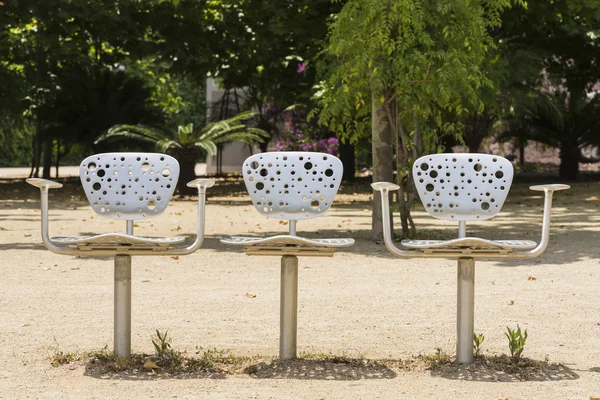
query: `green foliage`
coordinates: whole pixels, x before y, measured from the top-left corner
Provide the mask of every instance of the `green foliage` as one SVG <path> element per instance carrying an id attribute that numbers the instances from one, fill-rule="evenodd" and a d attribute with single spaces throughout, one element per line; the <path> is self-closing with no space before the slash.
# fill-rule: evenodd
<path id="1" fill-rule="evenodd" d="M 256 114 L 252 112 L 243 112 L 234 117 L 206 125 L 203 129 L 194 129 L 193 124 L 178 127 L 177 132 L 173 134 L 145 126 L 123 125 L 117 125 L 113 127 L 104 135 L 97 139 L 96 143 L 123 139 L 136 140 L 155 144 L 157 151 L 168 152 L 178 149 L 190 149 L 199 148 L 212 155 L 216 154 L 217 144 L 233 141 L 241 141 L 248 144 L 253 144 L 257 142 L 263 142 L 267 134 L 262 130 L 244 125 L 242 122 L 251 118 Z"/>
<path id="2" fill-rule="evenodd" d="M 114 125 L 135 123 L 158 124 L 162 122 L 163 118 L 162 112 L 154 106 L 151 100 L 152 93 L 140 79 L 128 77 L 124 71 L 92 68 L 84 70 L 62 71 L 58 81 L 60 88 L 56 93 L 54 101 L 44 105 L 40 108 L 40 116 L 44 121 L 48 121 L 42 135 L 62 139 L 67 142 L 81 144 L 90 150 L 94 148 L 96 139 Z"/>
<path id="3" fill-rule="evenodd" d="M 500 12 L 512 4 L 511 0 L 455 0 L 442 2 L 435 0 L 350 0 L 344 6 L 331 26 L 329 42 L 324 52 L 323 79 L 315 96 L 320 107 L 319 122 L 327 126 L 343 138 L 356 142 L 360 138 L 371 137 L 373 149 L 373 180 L 392 180 L 396 170 L 396 179 L 400 186 L 400 213 L 403 236 L 408 236 L 415 228 L 410 212 L 415 196 L 411 175 L 411 163 L 422 154 L 442 151 L 439 141 L 440 134 L 460 134 L 460 125 L 444 118 L 449 112 L 460 116 L 470 110 L 481 110 L 482 105 L 478 98 L 480 88 L 492 84 L 482 68 L 488 50 L 496 46 L 489 35 L 489 29 L 500 25 Z M 382 238 L 382 214 L 377 211 L 373 216 L 373 239 L 377 240 Z"/>
<path id="4" fill-rule="evenodd" d="M 25 118 L 19 118 L 15 116 L 0 116 L 0 167 L 22 166 L 29 164 L 32 148 L 32 130 L 31 122 Z"/>
<path id="5" fill-rule="evenodd" d="M 423 355 L 422 358 L 423 363 L 429 368 L 435 368 L 439 366 L 449 364 L 452 360 L 451 356 L 446 353 L 441 347 L 436 347 L 436 353 L 429 355 Z"/>
<path id="6" fill-rule="evenodd" d="M 557 90 L 553 93 L 546 93 L 531 97 L 528 102 L 505 118 L 504 132 L 498 138 L 503 141 L 515 138 L 521 141 L 532 140 L 560 150 L 561 163 L 559 169 L 559 175 L 562 179 L 573 180 L 577 178 L 579 162 L 585 161 L 581 154 L 581 150 L 589 146 L 600 146 L 600 95 L 589 98 L 585 92 L 573 90 L 570 94 L 565 91 Z"/>
<path id="7" fill-rule="evenodd" d="M 474 333 L 473 342 L 473 348 L 475 355 L 475 357 L 480 357 L 481 355 L 481 346 L 485 339 L 485 338 L 483 333 L 477 334 Z"/>
<path id="8" fill-rule="evenodd" d="M 507 332 L 505 334 L 508 340 L 508 344 L 512 360 L 519 361 L 524 350 L 525 343 L 528 336 L 527 329 L 523 332 L 522 332 L 520 327 L 517 324 L 517 329 L 512 329 L 507 326 Z"/>
<path id="9" fill-rule="evenodd" d="M 441 110 L 454 109 L 460 114 L 466 106 L 479 107 L 476 90 L 491 83 L 480 68 L 488 49 L 495 46 L 488 34 L 488 29 L 500 25 L 500 11 L 511 5 L 509 0 L 440 2 L 429 0 L 361 0 L 347 2 L 333 24 L 326 53 L 329 63 L 325 68 L 324 80 L 317 95 L 322 111 L 319 118 L 321 122 L 347 137 L 370 135 L 371 99 L 379 106 L 389 106 L 393 98 L 398 107 L 390 111 L 400 125 L 396 131 L 403 129 L 409 134 L 416 123 L 426 123 L 431 129 L 443 127 L 448 130 L 441 118 Z M 411 148 L 412 142 L 408 140 L 401 145 Z"/>
<path id="10" fill-rule="evenodd" d="M 153 345 L 157 356 L 163 356 L 171 350 L 171 340 L 167 338 L 168 331 L 161 333 L 157 328 L 155 336 L 152 340 Z"/>

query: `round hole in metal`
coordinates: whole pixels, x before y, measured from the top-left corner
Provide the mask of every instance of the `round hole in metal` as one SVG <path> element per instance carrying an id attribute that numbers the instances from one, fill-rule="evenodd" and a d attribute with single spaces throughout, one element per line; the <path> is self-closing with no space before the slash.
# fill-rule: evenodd
<path id="1" fill-rule="evenodd" d="M 478 172 L 482 170 L 483 168 L 481 164 L 475 164 L 474 166 L 474 170 Z"/>
<path id="2" fill-rule="evenodd" d="M 264 188 L 264 183 L 260 182 L 257 182 L 255 186 L 257 190 L 263 190 Z"/>
<path id="3" fill-rule="evenodd" d="M 256 169 L 259 167 L 259 163 L 257 161 L 253 161 L 250 165 L 251 168 Z"/>
<path id="4" fill-rule="evenodd" d="M 436 178 L 438 175 L 437 171 L 433 170 L 430 173 L 430 177 L 432 178 Z"/>
<path id="5" fill-rule="evenodd" d="M 495 174 L 496 178 L 500 179 L 503 178 L 504 174 L 502 171 L 497 171 Z"/>
<path id="6" fill-rule="evenodd" d="M 333 174 L 333 170 L 331 169 L 327 169 L 325 170 L 325 174 L 327 177 L 331 177 Z"/>
<path id="7" fill-rule="evenodd" d="M 147 171 L 150 167 L 149 163 L 146 163 L 146 162 L 142 164 L 142 169 L 143 171 Z"/>
<path id="8" fill-rule="evenodd" d="M 430 192 L 434 190 L 434 185 L 430 183 L 426 185 L 426 190 Z"/>
<path id="9" fill-rule="evenodd" d="M 105 175 L 105 170 L 103 169 L 99 169 L 97 172 L 97 176 L 102 177 L 106 176 Z"/>
<path id="10" fill-rule="evenodd" d="M 147 204 L 149 209 L 152 210 L 156 208 L 156 202 L 153 200 L 149 200 Z"/>
<path id="11" fill-rule="evenodd" d="M 95 182 L 97 183 L 94 183 L 92 187 L 93 187 L 94 191 L 95 189 L 96 191 L 101 189 L 101 184 L 99 182 Z"/>
<path id="12" fill-rule="evenodd" d="M 88 169 L 92 171 L 96 169 L 96 164 L 93 162 L 92 162 L 88 164 Z"/>
<path id="13" fill-rule="evenodd" d="M 319 206 L 319 201 L 315 199 L 313 200 L 312 200 L 310 205 L 311 205 L 312 208 L 318 208 Z"/>
<path id="14" fill-rule="evenodd" d="M 481 204 L 481 208 L 484 210 L 488 210 L 490 208 L 490 204 L 488 202 L 484 202 Z"/>
<path id="15" fill-rule="evenodd" d="M 268 170 L 264 168 L 260 170 L 260 175 L 264 177 L 268 175 Z"/>
<path id="16" fill-rule="evenodd" d="M 304 164 L 304 168 L 307 170 L 308 170 L 312 169 L 313 165 L 311 162 L 307 162 Z"/>
<path id="17" fill-rule="evenodd" d="M 429 165 L 426 163 L 422 163 L 420 167 L 423 171 L 425 171 L 429 169 Z"/>
<path id="18" fill-rule="evenodd" d="M 170 176 L 170 170 L 165 168 L 165 169 L 162 170 L 161 173 L 163 177 L 167 177 Z"/>

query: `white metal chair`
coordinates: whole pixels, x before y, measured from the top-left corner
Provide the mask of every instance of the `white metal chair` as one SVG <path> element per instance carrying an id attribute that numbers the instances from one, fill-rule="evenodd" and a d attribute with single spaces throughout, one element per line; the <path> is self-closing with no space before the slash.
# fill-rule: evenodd
<path id="1" fill-rule="evenodd" d="M 328 239 L 312 239 L 298 236 L 296 232 L 296 221 L 320 217 L 330 208 L 341 182 L 343 167 L 341 161 L 336 157 L 329 154 L 309 152 L 273 152 L 253 155 L 243 162 L 243 178 L 253 204 L 260 213 L 268 217 L 289 221 L 289 234 L 264 238 L 250 237 L 226 237 L 221 239 L 221 243 L 245 246 L 246 254 L 252 256 L 281 256 L 280 329 L 280 359 L 296 359 L 297 327 L 298 275 L 298 256 L 333 256 L 336 248 L 351 246 L 355 240 L 338 238 Z"/>
<path id="2" fill-rule="evenodd" d="M 540 255 L 548 246 L 553 191 L 569 189 L 568 185 L 554 184 L 531 186 L 531 190 L 545 192 L 542 233 L 540 244 L 527 240 L 491 240 L 466 236 L 466 222 L 490 219 L 500 211 L 509 191 L 513 177 L 513 165 L 507 160 L 498 156 L 483 154 L 437 154 L 422 157 L 415 161 L 413 168 L 413 175 L 417 191 L 426 210 L 433 217 L 444 220 L 458 221 L 458 238 L 450 240 L 402 240 L 403 250 L 394 245 L 389 218 L 383 218 L 385 244 L 391 253 L 397 256 L 407 258 L 447 258 L 458 259 L 457 310 L 457 363 L 470 363 L 474 360 L 473 349 L 474 321 L 474 259 L 479 258 L 533 258 Z M 386 182 L 372 183 L 374 189 L 382 192 L 381 201 L 384 212 L 389 209 L 388 192 L 399 189 L 398 185 Z"/>
<path id="3" fill-rule="evenodd" d="M 114 352 L 121 356 L 129 356 L 131 351 L 131 255 L 142 256 L 185 255 L 196 251 L 202 244 L 204 237 L 205 189 L 214 186 L 214 181 L 210 179 L 198 179 L 191 181 L 186 185 L 198 188 L 198 203 L 197 234 L 193 243 L 185 245 L 183 237 L 173 238 L 154 238 L 135 236 L 133 232 L 133 220 L 148 219 L 159 215 L 164 212 L 173 194 L 179 175 L 179 163 L 172 157 L 164 154 L 144 153 L 104 153 L 88 157 L 80 164 L 80 178 L 87 198 L 95 213 L 108 218 L 126 221 L 126 233 L 107 233 L 86 237 L 58 237 L 50 238 L 48 222 L 48 193 L 51 188 L 61 188 L 62 184 L 48 180 L 35 178 L 27 179 L 28 183 L 39 188 L 41 192 L 41 229 L 43 244 L 52 252 L 65 255 L 90 256 L 114 256 Z"/>

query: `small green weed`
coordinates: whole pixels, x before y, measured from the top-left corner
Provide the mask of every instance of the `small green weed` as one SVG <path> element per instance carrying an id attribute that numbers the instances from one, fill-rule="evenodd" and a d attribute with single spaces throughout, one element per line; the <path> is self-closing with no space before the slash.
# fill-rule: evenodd
<path id="1" fill-rule="evenodd" d="M 519 361 L 524 350 L 524 348 L 528 335 L 527 328 L 523 333 L 520 328 L 518 324 L 516 329 L 512 329 L 507 326 L 507 331 L 505 334 L 508 339 L 509 343 L 508 342 L 511 358 L 515 361 Z"/>
<path id="2" fill-rule="evenodd" d="M 481 355 L 481 346 L 485 339 L 483 333 L 477 334 L 474 333 L 473 344 L 473 348 L 475 355 L 475 357 L 480 357 Z"/>
<path id="3" fill-rule="evenodd" d="M 452 359 L 450 355 L 443 351 L 441 347 L 436 347 L 436 352 L 432 355 L 425 355 L 421 357 L 425 365 L 429 368 L 434 368 L 443 365 L 451 363 Z"/>
<path id="4" fill-rule="evenodd" d="M 82 360 L 88 356 L 88 354 L 77 352 L 65 352 L 60 349 L 58 342 L 54 338 L 55 346 L 49 349 L 49 355 L 50 362 L 53 367 L 57 367 L 63 365 L 74 363 Z"/>
<path id="5" fill-rule="evenodd" d="M 163 356 L 171 350 L 171 343 L 170 345 L 171 340 L 167 338 L 168 331 L 166 331 L 162 334 L 157 328 L 155 336 L 152 340 L 157 356 Z"/>

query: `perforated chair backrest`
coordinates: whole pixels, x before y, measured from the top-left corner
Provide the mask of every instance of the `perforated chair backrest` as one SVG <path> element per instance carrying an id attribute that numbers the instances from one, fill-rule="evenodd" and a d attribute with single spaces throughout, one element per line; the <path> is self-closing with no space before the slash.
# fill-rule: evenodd
<path id="1" fill-rule="evenodd" d="M 340 185 L 343 169 L 341 161 L 336 157 L 329 154 L 312 152 L 270 152 L 253 155 L 245 160 L 243 166 L 243 176 L 246 187 L 257 210 L 265 216 L 286 220 L 301 220 L 315 218 L 325 213 L 330 207 Z"/>
<path id="2" fill-rule="evenodd" d="M 507 160 L 497 155 L 476 154 L 440 154 L 425 156 L 416 160 L 413 166 L 413 175 L 416 187 L 422 202 L 427 212 L 433 217 L 444 220 L 468 221 L 473 220 L 485 220 L 493 217 L 501 210 L 510 188 L 513 178 L 513 165 Z"/>
<path id="3" fill-rule="evenodd" d="M 164 211 L 172 196 L 179 176 L 179 165 L 176 159 L 168 155 L 151 153 L 103 153 L 88 157 L 80 164 L 80 177 L 86 196 L 94 211 L 100 215 L 113 219 L 126 220 L 137 220 L 149 218 L 159 215 Z"/>

